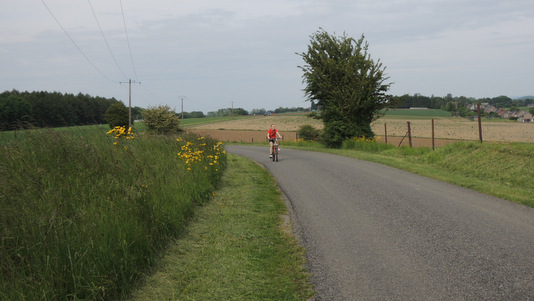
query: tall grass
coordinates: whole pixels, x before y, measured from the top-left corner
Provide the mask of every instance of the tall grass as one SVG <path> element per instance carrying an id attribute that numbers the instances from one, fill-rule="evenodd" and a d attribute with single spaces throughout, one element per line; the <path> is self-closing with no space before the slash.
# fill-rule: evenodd
<path id="1" fill-rule="evenodd" d="M 152 262 L 158 251 L 183 229 L 195 206 L 207 200 L 214 191 L 227 160 L 220 144 L 208 139 L 191 136 L 180 139 L 147 135 L 128 140 L 114 134 L 106 136 L 105 129 L 93 127 L 67 131 L 38 130 L 20 133 L 16 139 L 4 140 L 0 146 L 0 256 L 0 300 L 17 300 L 114 299 L 123 297 Z M 185 157 L 192 157 L 196 153 L 194 162 Z"/>
<path id="2" fill-rule="evenodd" d="M 346 149 L 350 149 L 362 151 L 366 152 L 377 153 L 393 148 L 394 146 L 382 143 L 377 143 L 377 140 L 374 138 L 358 137 L 353 138 L 344 141 L 341 148 Z"/>

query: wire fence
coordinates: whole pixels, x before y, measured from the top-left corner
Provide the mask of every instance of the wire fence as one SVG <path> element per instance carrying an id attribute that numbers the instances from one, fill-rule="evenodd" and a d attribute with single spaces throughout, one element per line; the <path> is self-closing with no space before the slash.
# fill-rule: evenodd
<path id="1" fill-rule="evenodd" d="M 534 143 L 534 124 L 530 123 L 491 121 L 470 121 L 464 118 L 452 119 L 441 119 L 415 119 L 410 121 L 404 120 L 386 120 L 373 124 L 372 128 L 379 143 L 385 143 L 397 146 L 428 147 L 440 147 L 461 141 L 504 142 L 521 142 Z M 267 131 L 259 130 L 206 129 L 193 129 L 188 130 L 203 136 L 209 136 L 224 142 L 267 143 Z M 299 138 L 297 131 L 280 131 L 285 141 L 294 141 Z"/>

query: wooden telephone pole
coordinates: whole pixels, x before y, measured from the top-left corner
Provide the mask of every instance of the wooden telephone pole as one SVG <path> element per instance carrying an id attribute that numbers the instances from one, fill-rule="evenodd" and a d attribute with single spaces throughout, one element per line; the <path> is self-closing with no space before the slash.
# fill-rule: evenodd
<path id="1" fill-rule="evenodd" d="M 132 120 L 131 103 L 131 84 L 133 83 L 137 83 L 141 84 L 141 83 L 134 80 L 129 79 L 129 81 L 127 83 L 129 84 L 129 128 L 127 129 L 131 129 L 132 127 Z M 121 83 L 119 84 L 125 83 L 127 82 L 119 82 Z"/>
<path id="2" fill-rule="evenodd" d="M 185 96 L 179 96 L 181 100 L 181 118 L 182 128 L 184 128 L 184 115 L 183 104 L 183 100 L 187 97 Z"/>

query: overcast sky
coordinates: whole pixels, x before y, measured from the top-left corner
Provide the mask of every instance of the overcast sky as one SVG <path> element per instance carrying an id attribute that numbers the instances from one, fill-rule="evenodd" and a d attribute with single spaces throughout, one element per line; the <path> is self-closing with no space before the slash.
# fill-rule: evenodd
<path id="1" fill-rule="evenodd" d="M 128 84 L 119 84 L 132 79 L 142 84 L 132 84 L 132 105 L 143 107 L 168 105 L 180 112 L 180 97 L 185 95 L 184 110 L 206 112 L 233 106 L 248 110 L 264 108 L 270 110 L 280 107 L 307 107 L 303 92 L 302 73 L 298 66 L 303 64 L 302 58 L 294 53 L 305 52 L 311 35 L 320 28 L 337 35 L 346 34 L 355 38 L 365 35 L 371 57 L 382 62 L 392 83 L 391 94 L 453 95 L 479 98 L 505 95 L 511 97 L 534 95 L 534 0 L 234 0 L 121 0 L 109 0 L 0 0 L 0 91 L 16 89 L 20 91 L 50 91 L 116 98 L 128 104 Z"/>

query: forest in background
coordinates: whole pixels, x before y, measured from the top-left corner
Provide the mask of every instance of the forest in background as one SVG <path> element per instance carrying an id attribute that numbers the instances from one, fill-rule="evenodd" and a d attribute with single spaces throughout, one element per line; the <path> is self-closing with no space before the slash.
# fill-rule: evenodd
<path id="1" fill-rule="evenodd" d="M 16 90 L 0 92 L 0 131 L 7 130 L 13 130 L 37 127 L 57 127 L 83 125 L 100 124 L 107 123 L 104 119 L 105 114 L 109 106 L 120 101 L 114 98 L 96 97 L 80 93 L 76 95 L 57 92 L 33 91 L 35 92 L 20 92 Z M 132 108 L 132 112 L 133 116 L 140 115 L 141 108 Z"/>

